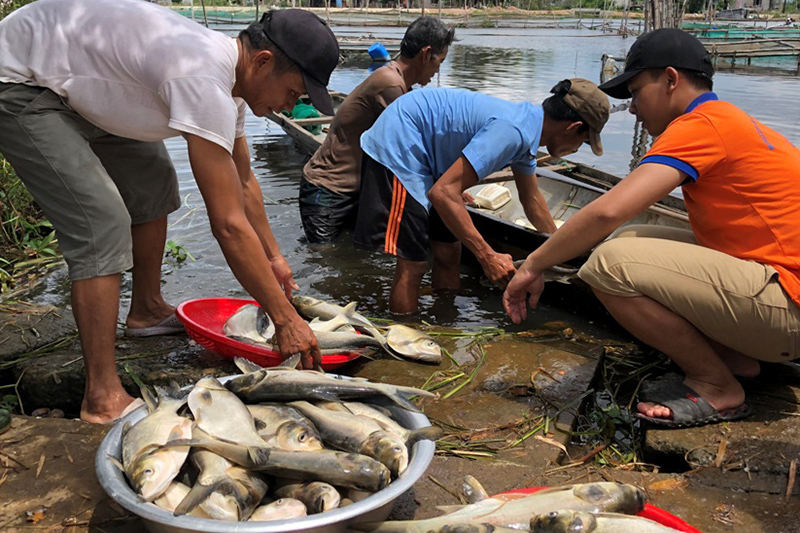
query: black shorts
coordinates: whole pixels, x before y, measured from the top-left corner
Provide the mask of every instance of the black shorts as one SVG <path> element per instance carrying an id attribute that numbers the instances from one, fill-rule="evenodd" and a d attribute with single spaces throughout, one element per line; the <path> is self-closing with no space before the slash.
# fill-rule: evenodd
<path id="1" fill-rule="evenodd" d="M 364 153 L 362 161 L 362 176 L 358 215 L 354 235 L 354 243 L 357 247 L 377 251 L 383 251 L 410 261 L 428 261 L 429 240 L 447 243 L 454 243 L 458 240 L 447 227 L 432 207 L 429 214 L 423 206 L 407 193 L 405 188 L 391 171 Z"/>
<path id="2" fill-rule="evenodd" d="M 299 204 L 302 223 L 305 234 L 310 243 L 328 243 L 333 242 L 344 228 L 352 228 L 355 222 L 358 204 L 358 194 L 347 195 L 334 192 L 326 188 L 314 185 L 302 177 L 299 192 Z"/>

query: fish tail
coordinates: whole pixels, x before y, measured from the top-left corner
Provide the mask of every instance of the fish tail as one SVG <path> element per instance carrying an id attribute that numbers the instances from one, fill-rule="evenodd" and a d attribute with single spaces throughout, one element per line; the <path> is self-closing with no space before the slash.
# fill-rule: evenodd
<path id="1" fill-rule="evenodd" d="M 203 485 L 199 482 L 195 484 L 182 500 L 176 507 L 173 513 L 174 516 L 181 516 L 189 513 L 202 503 L 227 480 L 221 479 L 210 485 Z"/>
<path id="2" fill-rule="evenodd" d="M 234 358 L 234 362 L 237 367 L 244 374 L 252 373 L 262 369 L 262 367 L 251 361 L 241 357 Z"/>
<path id="3" fill-rule="evenodd" d="M 411 431 L 411 432 L 406 440 L 406 446 L 410 448 L 414 444 L 422 440 L 426 440 L 435 441 L 441 437 L 443 433 L 443 430 L 437 426 L 429 426 L 421 428 Z"/>

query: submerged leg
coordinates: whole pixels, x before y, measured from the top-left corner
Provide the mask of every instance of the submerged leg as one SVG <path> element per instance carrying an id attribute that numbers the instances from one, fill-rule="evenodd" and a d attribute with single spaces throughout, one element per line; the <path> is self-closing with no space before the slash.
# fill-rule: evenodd
<path id="1" fill-rule="evenodd" d="M 404 315 L 416 312 L 418 307 L 419 293 L 421 282 L 428 266 L 426 261 L 412 261 L 404 259 L 398 257 L 392 286 L 390 294 L 390 311 L 395 314 L 399 314 Z"/>

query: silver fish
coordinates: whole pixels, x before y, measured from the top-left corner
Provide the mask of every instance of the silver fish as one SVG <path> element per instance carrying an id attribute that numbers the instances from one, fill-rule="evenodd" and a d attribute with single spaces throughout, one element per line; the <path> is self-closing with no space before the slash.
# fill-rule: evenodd
<path id="1" fill-rule="evenodd" d="M 371 334 L 382 346 L 386 342 L 383 336 L 371 322 L 362 315 L 356 312 L 356 303 L 352 302 L 343 307 L 307 296 L 293 296 L 292 303 L 300 314 L 310 319 L 319 318 L 322 320 L 330 320 L 340 315 L 344 315 L 353 327 L 359 330 Z"/>
<path id="2" fill-rule="evenodd" d="M 410 430 L 402 426 L 391 417 L 388 410 L 360 402 L 336 402 L 322 401 L 315 404 L 317 407 L 333 411 L 341 411 L 351 413 L 358 416 L 372 419 L 376 422 L 384 429 L 401 437 L 409 449 L 417 442 L 421 440 L 429 440 L 436 441 L 442 434 L 442 430 L 435 426 L 429 426 L 413 430 Z"/>
<path id="3" fill-rule="evenodd" d="M 355 332 L 356 330 L 350 323 L 347 317 L 343 314 L 340 314 L 328 320 L 321 320 L 318 316 L 309 322 L 309 326 L 314 332 L 323 331 L 327 331 L 329 332 L 334 331 Z"/>
<path id="4" fill-rule="evenodd" d="M 176 508 L 184 499 L 191 489 L 181 482 L 173 481 L 163 493 L 152 502 L 157 506 L 173 513 Z M 188 516 L 203 518 L 212 518 L 204 511 L 198 507 L 191 511 Z"/>
<path id="5" fill-rule="evenodd" d="M 400 324 L 396 324 L 387 327 L 386 343 L 393 352 L 406 358 L 425 362 L 439 364 L 442 359 L 442 349 L 431 337 L 422 332 L 407 326 Z"/>
<path id="6" fill-rule="evenodd" d="M 223 333 L 228 336 L 244 342 L 264 344 L 271 343 L 275 333 L 275 328 L 264 309 L 255 304 L 246 304 L 240 308 L 228 318 L 223 326 Z"/>
<path id="7" fill-rule="evenodd" d="M 248 521 L 265 521 L 284 520 L 304 517 L 308 515 L 305 505 L 298 500 L 290 498 L 282 498 L 271 503 L 258 507 L 253 513 Z"/>
<path id="8" fill-rule="evenodd" d="M 457 508 L 453 512 L 434 518 L 410 521 L 390 521 L 378 523 L 352 525 L 351 528 L 380 533 L 425 533 L 432 530 L 436 531 L 447 525 L 466 523 L 481 523 L 525 530 L 530 527 L 530 517 L 562 509 L 572 509 L 593 513 L 606 511 L 636 514 L 644 508 L 645 496 L 641 490 L 630 485 L 602 482 L 547 489 L 531 494 L 513 493 L 495 496 L 476 503 Z"/>
<path id="9" fill-rule="evenodd" d="M 281 405 L 258 405 L 247 405 L 248 409 L 253 416 L 258 434 L 268 446 L 288 451 L 315 451 L 323 449 L 323 445 L 316 427 L 305 417 L 292 407 Z"/>
<path id="10" fill-rule="evenodd" d="M 321 409 L 307 402 L 299 401 L 290 404 L 311 420 L 318 429 L 323 440 L 332 447 L 340 450 L 363 454 L 378 460 L 386 466 L 395 477 L 402 473 L 408 466 L 409 458 L 408 450 L 402 438 L 385 430 L 376 422 L 370 418 L 360 417 L 351 413 Z"/>
<path id="11" fill-rule="evenodd" d="M 619 532 L 630 533 L 674 533 L 678 530 L 663 525 L 643 517 L 613 513 L 601 513 L 593 514 L 588 512 L 571 510 L 559 510 L 534 517 L 530 523 L 531 533 L 615 533 Z"/>
<path id="12" fill-rule="evenodd" d="M 340 494 L 334 487 L 329 484 L 321 482 L 301 482 L 285 480 L 283 481 L 278 481 L 279 486 L 273 491 L 275 495 L 280 498 L 293 498 L 302 502 L 305 506 L 308 513 L 314 514 L 323 512 L 338 508 L 341 500 Z"/>
<path id="13" fill-rule="evenodd" d="M 177 475 L 188 455 L 190 449 L 186 446 L 162 447 L 167 443 L 180 441 L 191 437 L 192 420 L 178 414 L 178 410 L 186 403 L 186 399 L 177 399 L 159 391 L 158 406 L 151 395 L 143 390 L 144 395 L 150 414 L 132 426 L 127 425 L 123 428 L 122 443 L 122 466 L 135 491 L 140 494 L 145 501 L 152 502 L 166 490 Z"/>
<path id="14" fill-rule="evenodd" d="M 264 443 L 257 433 L 254 420 L 247 406 L 234 394 L 227 389 L 215 377 L 205 377 L 198 381 L 188 396 L 188 405 L 194 416 L 196 427 L 212 438 L 247 446 L 263 447 Z"/>
<path id="15" fill-rule="evenodd" d="M 418 408 L 404 397 L 403 394 L 414 395 L 431 398 L 437 396 L 429 392 L 417 388 L 370 382 L 362 378 L 343 379 L 311 370 L 293 370 L 282 368 L 262 368 L 247 360 L 236 357 L 235 361 L 238 367 L 248 373 L 233 378 L 226 382 L 225 386 L 240 398 L 249 403 L 302 400 L 326 400 L 359 399 L 380 396 L 385 396 L 397 405 L 411 411 L 419 412 Z"/>
<path id="16" fill-rule="evenodd" d="M 211 517 L 218 520 L 235 521 L 240 520 L 246 494 L 227 474 L 228 469 L 234 466 L 231 462 L 212 452 L 200 449 L 193 449 L 190 455 L 190 461 L 199 472 L 194 485 L 174 510 L 175 517 L 191 513 L 198 508 Z"/>

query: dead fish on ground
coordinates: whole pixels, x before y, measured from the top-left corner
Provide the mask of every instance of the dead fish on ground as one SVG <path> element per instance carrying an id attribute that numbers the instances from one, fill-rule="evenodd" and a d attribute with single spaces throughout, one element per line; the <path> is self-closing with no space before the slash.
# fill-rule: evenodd
<path id="1" fill-rule="evenodd" d="M 256 404 L 247 406 L 254 419 L 257 433 L 265 442 L 268 446 L 288 451 L 309 451 L 322 450 L 323 446 L 318 431 L 309 420 L 292 407 L 281 405 L 266 405 Z"/>
<path id="2" fill-rule="evenodd" d="M 227 336 L 251 344 L 272 344 L 275 333 L 275 328 L 270 319 L 262 307 L 255 304 L 246 304 L 240 308 L 228 318 L 223 326 L 223 333 Z"/>
<path id="3" fill-rule="evenodd" d="M 425 533 L 432 530 L 437 531 L 447 525 L 466 523 L 482 523 L 525 530 L 529 528 L 531 517 L 561 509 L 570 509 L 591 512 L 622 512 L 628 514 L 636 514 L 644 508 L 645 496 L 641 490 L 631 485 L 603 482 L 547 489 L 531 494 L 512 493 L 495 496 L 470 505 L 444 507 L 444 511 L 453 510 L 445 515 L 429 519 L 409 521 L 393 521 L 359 524 L 350 527 L 360 530 L 381 533 Z"/>
<path id="4" fill-rule="evenodd" d="M 421 440 L 428 440 L 435 441 L 443 434 L 441 428 L 434 426 L 429 426 L 413 430 L 409 430 L 401 425 L 392 418 L 388 410 L 380 408 L 360 402 L 340 402 L 322 401 L 315 404 L 318 407 L 332 411 L 340 411 L 371 419 L 378 423 L 384 429 L 401 437 L 409 449 L 417 442 Z"/>
<path id="5" fill-rule="evenodd" d="M 432 398 L 435 394 L 416 388 L 372 382 L 359 378 L 343 379 L 309 370 L 294 370 L 283 367 L 263 368 L 245 359 L 235 358 L 236 365 L 246 374 L 232 378 L 224 386 L 248 403 L 303 400 L 326 400 L 333 401 L 384 396 L 402 408 L 415 412 L 419 412 L 418 408 L 402 395 L 404 394 Z"/>
<path id="6" fill-rule="evenodd" d="M 337 490 L 328 483 L 320 482 L 301 482 L 290 480 L 278 480 L 278 486 L 274 491 L 275 496 L 282 498 L 290 498 L 297 499 L 305 505 L 308 513 L 314 514 L 323 512 L 337 508 L 341 500 L 341 496 Z"/>
<path id="7" fill-rule="evenodd" d="M 559 510 L 534 517 L 530 522 L 531 533 L 615 533 L 619 532 L 630 533 L 675 533 L 677 530 L 654 521 L 643 517 L 614 513 L 598 513 L 594 514 L 587 512 L 571 510 Z"/>
<path id="8" fill-rule="evenodd" d="M 399 436 L 386 430 L 375 421 L 371 419 L 342 411 L 334 411 L 322 409 L 304 401 L 298 401 L 290 404 L 310 419 L 319 431 L 323 441 L 332 447 L 340 450 L 363 454 L 378 460 L 386 466 L 393 476 L 397 476 L 407 468 L 409 460 L 408 450 L 403 439 Z"/>
<path id="9" fill-rule="evenodd" d="M 127 422 L 122 431 L 122 467 L 133 488 L 146 501 L 151 502 L 163 493 L 178 474 L 188 455 L 190 449 L 186 446 L 177 446 L 164 448 L 163 445 L 191 437 L 192 420 L 178 414 L 178 410 L 186 403 L 186 398 L 178 399 L 170 395 L 177 395 L 178 391 L 174 388 L 169 392 L 157 388 L 158 396 L 157 402 L 146 389 L 142 390 L 150 414 L 132 426 Z"/>
<path id="10" fill-rule="evenodd" d="M 442 359 L 442 348 L 430 336 L 416 329 L 400 324 L 395 324 L 387 327 L 386 342 L 390 350 L 399 355 L 414 360 L 429 363 L 439 364 Z"/>
<path id="11" fill-rule="evenodd" d="M 263 505 L 257 508 L 252 514 L 249 521 L 264 521 L 285 520 L 304 517 L 308 515 L 304 504 L 298 500 L 290 498 L 281 498 L 271 503 Z"/>

